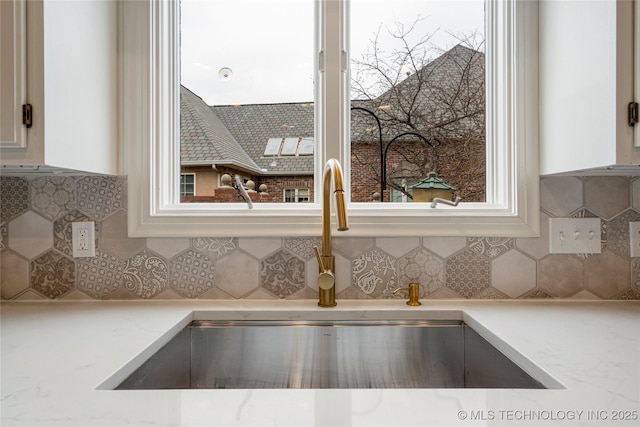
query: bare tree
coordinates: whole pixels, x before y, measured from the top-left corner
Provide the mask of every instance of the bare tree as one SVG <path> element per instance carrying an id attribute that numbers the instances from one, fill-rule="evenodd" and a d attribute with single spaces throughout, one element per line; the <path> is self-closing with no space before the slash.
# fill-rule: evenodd
<path id="1" fill-rule="evenodd" d="M 459 189 L 459 194 L 467 201 L 484 201 L 485 173 L 485 94 L 483 41 L 477 34 L 456 37 L 459 43 L 451 49 L 443 50 L 433 46 L 431 40 L 435 31 L 410 42 L 417 31 L 418 18 L 409 28 L 397 22 L 394 29 L 379 29 L 371 41 L 371 48 L 360 58 L 352 59 L 352 105 L 366 109 L 376 114 L 382 129 L 383 144 L 387 144 L 396 136 L 406 132 L 419 134 L 438 147 L 432 149 L 420 139 L 410 136 L 395 141 L 389 150 L 387 160 L 388 186 L 407 194 L 403 184 L 412 184 L 434 170 L 445 180 Z M 370 146 L 378 145 L 378 126 L 371 116 L 355 110 L 352 114 L 352 170 L 358 168 L 368 176 L 359 176 L 354 182 L 379 183 L 381 179 L 379 152 Z M 399 47 L 389 51 L 383 50 L 382 36 L 393 39 Z"/>

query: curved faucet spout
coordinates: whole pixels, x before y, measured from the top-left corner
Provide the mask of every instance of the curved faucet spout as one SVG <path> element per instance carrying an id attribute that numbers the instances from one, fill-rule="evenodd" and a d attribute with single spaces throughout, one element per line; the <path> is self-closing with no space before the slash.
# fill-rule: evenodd
<path id="1" fill-rule="evenodd" d="M 335 259 L 332 253 L 331 226 L 331 189 L 333 184 L 336 208 L 337 227 L 338 231 L 343 231 L 348 230 L 348 225 L 345 201 L 344 202 L 343 173 L 340 164 L 336 159 L 329 159 L 325 165 L 323 173 L 322 190 L 322 254 L 316 253 L 320 271 L 319 290 L 319 300 L 318 305 L 324 307 L 331 307 L 336 305 L 335 298 L 335 280 L 323 280 L 330 275 L 333 279 L 334 264 Z"/>

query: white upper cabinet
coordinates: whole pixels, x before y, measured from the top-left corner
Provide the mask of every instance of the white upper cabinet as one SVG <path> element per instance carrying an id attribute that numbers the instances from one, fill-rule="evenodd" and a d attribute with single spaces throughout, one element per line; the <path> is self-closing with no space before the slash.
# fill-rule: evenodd
<path id="1" fill-rule="evenodd" d="M 542 1 L 539 8 L 540 78 L 540 171 L 543 175 L 595 169 L 606 169 L 615 166 L 628 166 L 640 163 L 640 149 L 634 146 L 634 128 L 628 124 L 628 106 L 634 99 L 633 39 L 634 35 L 634 2 L 627 0 L 609 1 Z"/>
<path id="2" fill-rule="evenodd" d="M 120 174 L 118 115 L 119 100 L 118 75 L 118 1 L 37 1 L 12 0 L 1 2 L 2 88 L 1 165 L 46 166 L 93 173 Z M 22 102 L 32 105 L 32 127 L 26 128 L 22 123 Z M 25 81 L 25 92 L 20 86 Z M 19 139 L 26 134 L 26 140 Z"/>
<path id="3" fill-rule="evenodd" d="M 21 1 L 0 1 L 0 147 L 22 148 L 26 146 L 26 127 L 20 125 L 22 121 L 22 107 L 26 102 L 26 26 L 26 12 L 25 3 Z"/>

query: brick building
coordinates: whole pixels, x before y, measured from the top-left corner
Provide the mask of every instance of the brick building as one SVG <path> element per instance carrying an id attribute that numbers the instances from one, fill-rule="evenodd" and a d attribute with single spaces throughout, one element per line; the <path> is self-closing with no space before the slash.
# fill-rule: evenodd
<path id="1" fill-rule="evenodd" d="M 484 201 L 485 157 L 484 126 L 484 54 L 459 45 L 441 55 L 415 74 L 376 98 L 352 101 L 352 112 L 351 135 L 351 162 L 352 202 L 370 202 L 381 187 L 379 130 L 374 114 L 381 124 L 383 148 L 392 141 L 386 157 L 387 190 L 384 194 L 384 201 L 411 201 L 411 193 L 406 187 L 420 180 L 433 170 L 443 179 L 456 187 L 465 201 Z M 200 97 L 182 86 L 181 91 L 181 193 L 184 202 L 239 200 L 238 193 L 222 187 L 222 174 L 240 175 L 244 182 L 253 181 L 256 192 L 251 193 L 254 201 L 283 202 L 313 201 L 314 138 L 314 103 L 296 103 L 208 106 Z"/>

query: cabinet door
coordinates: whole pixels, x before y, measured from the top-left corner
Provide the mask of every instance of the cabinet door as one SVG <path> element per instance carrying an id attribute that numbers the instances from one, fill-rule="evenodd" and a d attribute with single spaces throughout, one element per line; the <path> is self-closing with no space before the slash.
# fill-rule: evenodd
<path id="1" fill-rule="evenodd" d="M 22 123 L 22 106 L 26 101 L 26 51 L 25 47 L 26 37 L 26 4 L 24 0 L 1 0 L 0 5 L 0 148 L 25 148 L 27 139 L 26 128 Z"/>
<path id="2" fill-rule="evenodd" d="M 614 0 L 598 1 L 578 0 L 569 2 L 557 1 L 545 1 L 540 4 L 540 165 L 541 174 L 550 174 L 637 164 L 640 160 L 640 150 L 634 147 L 634 128 L 628 125 L 628 104 L 633 98 L 633 3 L 626 0 Z"/>

